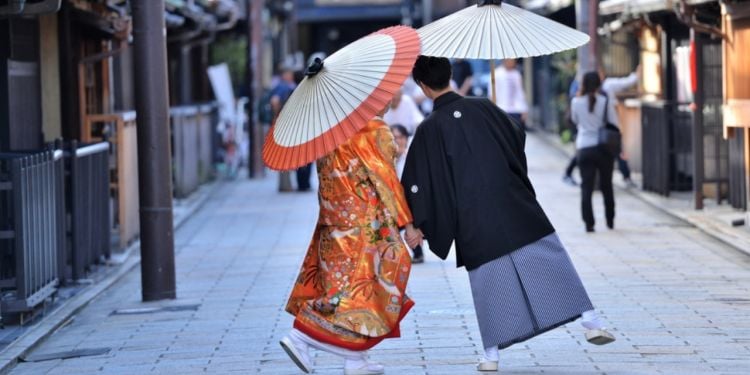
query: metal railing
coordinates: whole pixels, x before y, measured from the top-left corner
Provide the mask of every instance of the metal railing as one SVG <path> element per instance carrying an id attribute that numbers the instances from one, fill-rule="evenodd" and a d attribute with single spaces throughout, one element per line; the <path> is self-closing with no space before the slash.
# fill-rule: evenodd
<path id="1" fill-rule="evenodd" d="M 746 184 L 745 165 L 745 157 L 744 153 L 745 147 L 745 132 L 750 130 L 750 128 L 743 129 L 739 128 L 734 130 L 734 136 L 729 141 L 729 164 L 728 168 L 729 192 L 729 203 L 735 208 L 744 210 L 748 210 L 748 205 L 746 192 L 748 188 Z"/>
<path id="2" fill-rule="evenodd" d="M 213 175 L 213 144 L 215 128 L 215 114 L 216 106 L 212 104 L 174 107 L 170 109 L 170 117 L 172 141 L 174 195 L 179 198 L 183 198 L 191 194 L 202 184 L 208 181 Z"/>
<path id="3" fill-rule="evenodd" d="M 66 211 L 69 217 L 67 235 L 68 239 L 66 253 L 70 267 L 70 277 L 75 280 L 84 278 L 91 265 L 99 263 L 110 256 L 111 236 L 110 200 L 109 181 L 109 142 L 103 142 L 80 146 L 74 140 L 65 151 L 66 168 L 67 172 L 66 196 Z M 65 272 L 60 276 L 68 276 L 67 265 L 63 265 Z"/>
<path id="4" fill-rule="evenodd" d="M 3 312 L 28 312 L 54 294 L 59 281 L 59 258 L 64 254 L 64 187 L 63 154 L 61 150 L 50 151 L 6 153 L 0 154 L 0 286 L 2 293 L 1 304 Z"/>

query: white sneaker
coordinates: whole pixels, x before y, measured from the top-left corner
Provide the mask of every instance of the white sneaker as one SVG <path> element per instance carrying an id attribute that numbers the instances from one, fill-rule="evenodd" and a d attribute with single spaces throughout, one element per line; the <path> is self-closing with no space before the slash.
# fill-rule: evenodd
<path id="1" fill-rule="evenodd" d="M 309 373 L 312 371 L 312 367 L 308 352 L 308 348 L 306 344 L 297 341 L 289 336 L 286 336 L 281 339 L 280 344 L 293 362 L 305 373 Z"/>
<path id="2" fill-rule="evenodd" d="M 384 366 L 380 364 L 376 363 L 369 362 L 365 359 L 355 360 L 345 359 L 344 374 L 347 375 L 377 375 L 384 374 Z"/>
<path id="3" fill-rule="evenodd" d="M 494 372 L 498 371 L 499 363 L 499 361 L 495 361 L 489 360 L 485 358 L 481 358 L 477 366 L 477 370 L 479 371 L 486 372 Z"/>

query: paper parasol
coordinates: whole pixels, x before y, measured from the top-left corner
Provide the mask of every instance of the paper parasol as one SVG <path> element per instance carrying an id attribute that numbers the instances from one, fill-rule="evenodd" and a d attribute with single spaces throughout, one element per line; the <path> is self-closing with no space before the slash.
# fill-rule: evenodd
<path id="1" fill-rule="evenodd" d="M 386 106 L 410 74 L 420 50 L 420 41 L 417 32 L 410 27 L 396 26 L 378 31 L 348 45 L 322 61 L 318 59 L 305 72 L 306 76 L 287 101 L 265 140 L 263 159 L 267 166 L 276 170 L 291 170 L 309 163 L 329 153 L 359 131 L 381 110 Z"/>
<path id="2" fill-rule="evenodd" d="M 494 103 L 494 63 L 496 59 L 531 57 L 550 54 L 578 47 L 587 43 L 590 39 L 588 35 L 539 15 L 497 0 L 479 0 L 477 5 L 471 6 L 422 27 L 418 31 L 422 41 L 422 55 L 451 58 L 491 60 L 491 69 Z"/>

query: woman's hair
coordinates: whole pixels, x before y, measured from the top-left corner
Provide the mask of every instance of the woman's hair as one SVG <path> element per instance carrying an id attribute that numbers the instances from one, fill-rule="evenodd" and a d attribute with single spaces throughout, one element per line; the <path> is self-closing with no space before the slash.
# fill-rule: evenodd
<path id="1" fill-rule="evenodd" d="M 598 72 L 594 71 L 585 73 L 583 80 L 581 88 L 581 96 L 588 96 L 589 100 L 589 112 L 593 113 L 596 102 L 596 96 L 600 88 L 601 84 L 601 79 Z"/>
<path id="2" fill-rule="evenodd" d="M 410 134 L 406 127 L 400 124 L 393 124 L 395 125 L 391 125 L 390 128 L 392 131 L 395 130 L 407 137 L 407 138 L 410 137 Z"/>
<path id="3" fill-rule="evenodd" d="M 442 90 L 449 86 L 452 73 L 452 69 L 450 61 L 446 58 L 441 57 L 419 56 L 412 71 L 413 79 L 418 83 L 420 83 L 434 90 Z"/>

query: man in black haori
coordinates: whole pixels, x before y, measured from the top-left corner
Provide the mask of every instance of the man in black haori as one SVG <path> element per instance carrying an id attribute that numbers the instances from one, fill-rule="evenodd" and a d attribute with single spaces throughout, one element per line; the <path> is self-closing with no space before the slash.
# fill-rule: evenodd
<path id="1" fill-rule="evenodd" d="M 582 317 L 588 342 L 600 345 L 616 340 L 606 329 L 597 314 L 567 253 L 537 200 L 534 189 L 528 177 L 526 158 L 524 150 L 525 136 L 522 126 L 487 99 L 462 97 L 450 89 L 451 63 L 445 58 L 419 56 L 413 71 L 413 77 L 428 97 L 434 100 L 434 111 L 418 128 L 408 153 L 402 180 L 417 230 L 407 231 L 407 241 L 412 245 L 426 238 L 432 251 L 444 260 L 455 240 L 457 265 L 467 268 L 485 354 L 478 366 L 479 371 L 497 371 L 500 350 Z"/>

